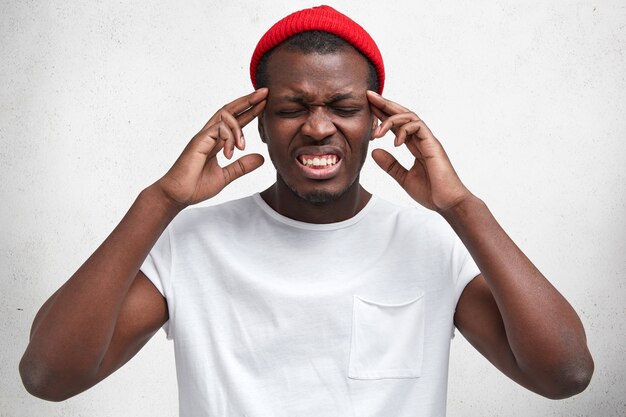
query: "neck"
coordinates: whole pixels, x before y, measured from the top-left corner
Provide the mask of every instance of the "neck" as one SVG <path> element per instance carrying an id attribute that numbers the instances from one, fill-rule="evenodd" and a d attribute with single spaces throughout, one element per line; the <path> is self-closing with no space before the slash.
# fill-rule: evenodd
<path id="1" fill-rule="evenodd" d="M 358 179 L 337 199 L 323 204 L 314 204 L 304 199 L 296 194 L 279 178 L 271 187 L 260 193 L 265 202 L 273 209 L 282 215 L 298 221 L 317 224 L 324 224 L 340 222 L 354 217 L 357 213 L 365 207 L 372 195 L 360 185 Z"/>

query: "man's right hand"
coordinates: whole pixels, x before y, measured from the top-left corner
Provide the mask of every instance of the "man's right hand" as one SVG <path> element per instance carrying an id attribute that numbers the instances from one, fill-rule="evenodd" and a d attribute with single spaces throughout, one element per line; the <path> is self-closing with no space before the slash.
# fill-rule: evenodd
<path id="1" fill-rule="evenodd" d="M 258 154 L 247 155 L 222 168 L 217 161 L 217 154 L 222 150 L 228 159 L 232 158 L 234 148 L 245 149 L 242 128 L 260 114 L 265 106 L 267 89 L 261 89 L 228 104 L 215 114 L 190 142 L 167 174 L 149 187 L 142 191 L 119 224 L 97 249 L 60 289 L 49 298 L 40 309 L 33 322 L 30 341 L 20 363 L 20 373 L 25 386 L 33 395 L 52 401 L 64 400 L 96 384 L 131 359 L 168 319 L 169 314 L 165 298 L 140 270 L 142 263 L 166 227 L 182 208 L 214 196 L 233 180 L 259 167 L 264 159 Z"/>
<path id="2" fill-rule="evenodd" d="M 200 131 L 193 137 L 169 171 L 154 184 L 170 202 L 181 209 L 208 199 L 216 195 L 232 181 L 254 170 L 262 165 L 264 160 L 260 154 L 248 154 L 222 168 L 218 163 L 217 155 L 222 149 L 225 157 L 231 160 L 235 147 L 243 151 L 245 147 L 245 141 L 242 128 L 256 118 L 264 109 L 268 92 L 268 88 L 262 88 L 250 94 L 239 98 L 227 104 L 214 114 Z"/>

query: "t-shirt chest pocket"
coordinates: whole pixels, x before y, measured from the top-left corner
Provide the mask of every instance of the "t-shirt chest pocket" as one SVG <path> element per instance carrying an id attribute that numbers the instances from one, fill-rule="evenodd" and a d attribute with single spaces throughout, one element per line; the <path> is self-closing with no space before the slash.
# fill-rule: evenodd
<path id="1" fill-rule="evenodd" d="M 420 377 L 422 365 L 425 320 L 424 315 L 424 294 L 421 290 L 420 293 L 412 296 L 406 302 L 390 304 L 367 299 L 354 295 L 353 302 L 352 328 L 348 374 L 348 378 L 359 379 L 412 378 Z"/>

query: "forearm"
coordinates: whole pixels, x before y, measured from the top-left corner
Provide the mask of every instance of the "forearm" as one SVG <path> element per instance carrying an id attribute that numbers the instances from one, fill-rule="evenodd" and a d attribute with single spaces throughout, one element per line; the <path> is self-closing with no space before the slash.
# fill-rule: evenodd
<path id="1" fill-rule="evenodd" d="M 539 384 L 549 384 L 561 378 L 578 378 L 570 373 L 589 373 L 593 366 L 586 344 L 585 333 L 579 317 L 567 301 L 549 282 L 507 235 L 482 201 L 474 196 L 442 213 L 461 239 L 477 264 L 495 300 L 505 328 L 507 340 L 520 371 Z"/>
<path id="2" fill-rule="evenodd" d="M 31 339 L 20 365 L 21 371 L 39 374 L 61 373 L 89 376 L 95 374 L 110 342 L 123 301 L 143 261 L 165 228 L 179 211 L 167 203 L 152 186 L 142 191 L 120 223 L 98 248 L 60 289 L 46 302 L 37 315 L 32 326 Z"/>

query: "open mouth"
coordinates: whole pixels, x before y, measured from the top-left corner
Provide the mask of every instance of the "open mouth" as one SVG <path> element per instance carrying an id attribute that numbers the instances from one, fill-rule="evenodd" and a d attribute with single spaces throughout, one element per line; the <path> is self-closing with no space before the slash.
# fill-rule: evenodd
<path id="1" fill-rule="evenodd" d="M 305 155 L 299 155 L 297 159 L 303 165 L 310 168 L 319 169 L 328 167 L 336 165 L 340 159 L 337 155 L 332 154 L 320 155 Z"/>
<path id="2" fill-rule="evenodd" d="M 315 180 L 328 180 L 338 175 L 343 161 L 341 156 L 336 154 L 330 153 L 311 154 L 303 153 L 296 157 L 300 170 L 304 177 Z"/>

